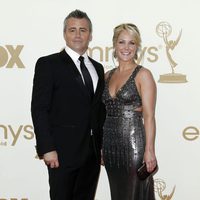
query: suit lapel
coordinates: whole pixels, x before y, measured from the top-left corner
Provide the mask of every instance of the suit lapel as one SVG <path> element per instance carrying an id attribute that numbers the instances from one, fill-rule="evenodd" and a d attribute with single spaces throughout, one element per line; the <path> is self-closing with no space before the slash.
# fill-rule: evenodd
<path id="1" fill-rule="evenodd" d="M 68 69 L 71 72 L 71 76 L 74 77 L 75 81 L 77 84 L 80 90 L 83 94 L 85 96 L 89 99 L 89 95 L 87 90 L 84 84 L 81 76 L 76 66 L 71 58 L 66 52 L 65 50 L 64 50 L 60 52 L 61 59 L 62 59 L 64 64 Z"/>

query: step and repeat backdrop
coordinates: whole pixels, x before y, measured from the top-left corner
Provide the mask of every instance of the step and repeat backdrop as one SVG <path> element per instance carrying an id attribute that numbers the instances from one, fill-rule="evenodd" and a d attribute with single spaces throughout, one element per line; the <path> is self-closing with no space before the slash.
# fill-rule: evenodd
<path id="1" fill-rule="evenodd" d="M 65 44 L 62 33 L 64 19 L 68 13 L 75 9 L 80 9 L 87 12 L 93 23 L 94 28 L 92 41 L 87 54 L 102 63 L 106 71 L 116 66 L 112 59 L 112 40 L 113 28 L 120 23 L 127 22 L 135 23 L 140 28 L 142 39 L 142 49 L 138 59 L 139 63 L 151 70 L 155 79 L 158 91 L 156 113 L 157 128 L 156 145 L 156 152 L 159 165 L 159 172 L 154 176 L 155 182 L 155 192 L 157 200 L 200 200 L 200 194 L 200 102 L 200 66 L 199 62 L 200 34 L 200 29 L 198 25 L 200 2 L 196 0 L 187 1 L 173 0 L 164 1 L 156 0 L 148 1 L 142 0 L 138 1 L 130 0 L 118 1 L 112 0 L 108 1 L 104 0 L 98 1 L 87 0 L 83 1 L 79 0 L 20 0 L 16 1 L 10 0 L 0 0 L 0 200 L 49 200 L 49 194 L 48 179 L 46 167 L 42 161 L 37 158 L 35 148 L 35 137 L 30 112 L 31 93 L 35 62 L 41 56 L 61 51 Z M 102 168 L 96 195 L 96 200 L 110 200 L 109 184 L 104 167 Z"/>

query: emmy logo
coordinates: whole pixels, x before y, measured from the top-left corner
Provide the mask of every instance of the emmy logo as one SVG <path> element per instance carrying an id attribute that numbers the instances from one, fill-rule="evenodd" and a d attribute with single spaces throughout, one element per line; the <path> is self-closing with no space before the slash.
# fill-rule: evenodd
<path id="1" fill-rule="evenodd" d="M 177 45 L 181 37 L 182 32 L 181 30 L 176 40 L 169 40 L 168 38 L 172 31 L 172 29 L 171 25 L 167 22 L 160 22 L 156 27 L 156 32 L 159 37 L 163 38 L 163 40 L 165 43 L 166 54 L 171 68 L 171 73 L 160 75 L 160 78 L 158 82 L 165 83 L 183 83 L 187 82 L 186 77 L 187 76 L 179 73 L 175 73 L 175 68 L 177 65 L 177 64 L 172 58 L 170 51 L 173 51 L 174 49 Z"/>
<path id="2" fill-rule="evenodd" d="M 174 194 L 175 190 L 175 186 L 174 186 L 172 191 L 169 195 L 167 194 L 163 194 L 163 192 L 166 188 L 166 183 L 161 179 L 155 179 L 154 182 L 154 187 L 155 193 L 156 191 L 161 200 L 172 200 L 172 198 Z"/>

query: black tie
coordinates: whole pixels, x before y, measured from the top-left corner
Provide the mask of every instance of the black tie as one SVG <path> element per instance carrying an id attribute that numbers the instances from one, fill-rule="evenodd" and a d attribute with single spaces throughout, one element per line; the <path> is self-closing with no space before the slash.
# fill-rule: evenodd
<path id="1" fill-rule="evenodd" d="M 92 79 L 88 70 L 84 63 L 84 57 L 82 56 L 79 57 L 80 62 L 80 66 L 82 74 L 84 79 L 85 85 L 87 88 L 91 97 L 91 100 L 94 94 L 93 84 Z"/>

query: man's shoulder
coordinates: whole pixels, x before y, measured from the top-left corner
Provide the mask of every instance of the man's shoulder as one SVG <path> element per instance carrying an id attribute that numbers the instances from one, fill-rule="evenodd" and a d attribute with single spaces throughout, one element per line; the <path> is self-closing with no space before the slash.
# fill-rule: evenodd
<path id="1" fill-rule="evenodd" d="M 58 53 L 55 53 L 47 55 L 42 56 L 37 60 L 53 60 L 58 58 L 60 53 L 61 52 L 56 52 Z"/>
<path id="2" fill-rule="evenodd" d="M 60 53 L 62 52 L 58 52 L 56 53 L 55 53 L 39 57 L 36 62 L 36 69 L 41 69 L 45 70 L 54 69 L 56 65 L 57 67 L 61 61 L 60 57 Z"/>
<path id="3" fill-rule="evenodd" d="M 89 60 L 95 65 L 97 65 L 103 67 L 103 65 L 99 62 L 88 56 Z"/>
<path id="4" fill-rule="evenodd" d="M 46 55 L 39 57 L 36 63 L 38 63 L 45 64 L 45 63 L 49 65 L 58 65 L 56 64 L 60 63 L 62 56 L 62 55 L 66 54 L 63 49 L 62 51 L 55 53 L 47 55 Z"/>

